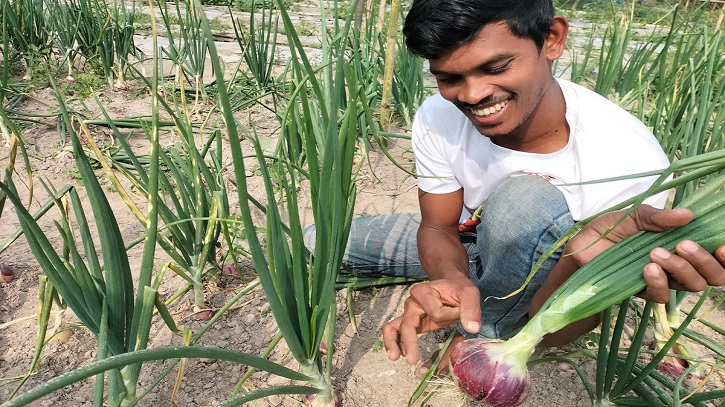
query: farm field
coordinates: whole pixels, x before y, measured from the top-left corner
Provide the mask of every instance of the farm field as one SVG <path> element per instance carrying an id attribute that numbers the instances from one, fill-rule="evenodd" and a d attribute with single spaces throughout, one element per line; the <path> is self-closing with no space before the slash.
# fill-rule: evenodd
<path id="1" fill-rule="evenodd" d="M 13 272 L 12 278 L 0 284 L 0 403 L 9 402 L 19 384 L 18 394 L 99 359 L 99 338 L 72 307 L 49 289 L 36 255 L 24 236 L 15 236 L 21 225 L 18 203 L 34 215 L 56 194 L 60 197 L 37 222 L 38 229 L 66 262 L 77 267 L 94 252 L 83 244 L 81 216 L 85 214 L 104 270 L 114 261 L 130 273 L 133 295 L 150 297 L 149 319 L 123 323 L 134 333 L 127 345 L 144 342 L 148 349 L 192 345 L 259 355 L 293 371 L 304 370 L 296 357 L 297 346 L 280 338 L 275 306 L 261 285 L 258 253 L 279 253 L 284 226 L 303 227 L 338 215 L 318 210 L 319 196 L 355 216 L 418 211 L 409 128 L 414 110 L 435 85 L 420 60 L 398 52 L 390 112 L 380 111 L 384 83 L 384 33 L 377 32 L 375 8 L 362 9 L 361 35 L 344 37 L 345 20 L 356 12 L 348 3 L 302 1 L 287 3 L 287 21 L 274 10 L 258 9 L 250 14 L 242 0 L 232 8 L 205 4 L 203 18 L 169 2 L 151 13 L 147 4 L 129 4 L 109 14 L 135 27 L 125 56 L 116 45 L 114 56 L 101 60 L 68 49 L 72 67 L 67 69 L 58 40 L 49 39 L 53 52 L 11 56 L 21 45 L 4 42 L 0 162 L 11 171 L 0 176 L 4 186 L 12 179 L 18 201 L 7 200 L 0 208 L 0 266 Z M 572 12 L 571 50 L 554 68 L 557 75 L 571 78 L 606 94 L 653 126 L 674 161 L 712 153 L 700 180 L 679 187 L 683 195 L 722 178 L 725 118 L 723 80 L 725 39 L 720 31 L 706 30 L 705 40 L 674 41 L 665 45 L 683 60 L 662 62 L 653 39 L 664 41 L 660 29 L 671 22 L 668 14 L 656 24 L 589 21 L 583 13 Z M 339 280 L 327 309 L 336 328 L 333 341 L 316 331 L 328 350 L 318 359 L 329 363 L 331 384 L 346 406 L 466 405 L 448 379 L 432 380 L 422 397 L 410 402 L 420 383 L 414 366 L 388 360 L 381 341 L 381 326 L 401 313 L 409 284 L 366 278 L 353 282 Z M 136 405 L 216 406 L 237 394 L 306 383 L 262 370 L 249 370 L 248 364 L 203 357 L 170 357 L 139 364 Z M 531 369 L 532 392 L 523 406 L 590 406 L 592 402 L 579 374 L 561 358 L 575 360 L 588 381 L 596 380 L 598 330 L 569 346 L 537 350 Z M 706 379 L 682 378 L 687 391 L 710 392 L 725 390 L 725 291 L 716 286 L 699 305 L 697 296 L 689 296 L 682 302 L 682 319 L 696 305 L 704 321 L 693 321 L 688 329 L 711 340 L 703 345 L 692 340 L 693 360 L 705 361 Z M 33 406 L 93 406 L 98 377 L 91 376 L 26 404 Z M 303 406 L 306 397 L 291 390 L 245 403 L 260 406 Z M 101 245 L 100 213 L 113 213 L 121 243 Z M 427 359 L 446 341 L 449 331 L 422 335 L 423 359 Z M 640 359 L 645 364 L 655 353 L 653 332 L 646 333 Z M 639 316 L 629 316 L 623 346 L 629 346 Z M 44 318 L 48 328 L 42 350 L 36 354 L 39 324 Z M 721 12 L 713 5 L 702 20 L 714 27 Z M 118 376 L 105 376 L 107 394 L 119 389 Z M 346 231 L 333 225 L 329 230 L 332 247 Z M 315 151 L 320 153 L 320 179 L 313 178 Z M 640 79 L 654 65 L 661 80 Z M 60 230 L 73 232 L 78 256 Z M 159 235 L 153 246 L 143 237 L 156 227 Z M 677 101 L 683 120 L 668 122 Z M 697 405 L 718 406 L 725 402 L 723 396 Z M 145 294 L 135 293 L 142 280 L 153 289 Z M 102 285 L 91 271 L 96 287 L 113 287 L 109 276 Z M 109 203 L 96 212 L 100 192 Z M 341 184 L 342 197 L 325 188 Z M 93 190 L 88 168 L 99 182 Z M 249 231 L 258 232 L 258 243 L 249 239 Z M 319 74 L 319 91 L 309 78 Z M 631 309 L 641 310 L 645 302 L 637 300 Z M 85 151 L 87 170 L 77 151 Z M 682 143 L 685 134 L 700 139 Z M 186 218 L 172 211 L 188 210 Z"/>

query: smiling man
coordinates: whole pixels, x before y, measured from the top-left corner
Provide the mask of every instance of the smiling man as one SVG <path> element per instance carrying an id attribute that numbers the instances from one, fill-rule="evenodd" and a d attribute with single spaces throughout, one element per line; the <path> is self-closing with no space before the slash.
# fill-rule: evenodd
<path id="1" fill-rule="evenodd" d="M 466 336 L 501 337 L 516 331 L 572 272 L 609 246 L 639 230 L 659 230 L 680 226 L 691 219 L 687 211 L 663 211 L 665 193 L 654 196 L 595 247 L 562 259 L 562 248 L 549 257 L 520 294 L 509 296 L 523 285 L 534 263 L 573 224 L 647 190 L 655 179 L 651 177 L 596 183 L 585 182 L 663 169 L 670 164 L 654 136 L 643 123 L 599 94 L 552 75 L 552 63 L 563 54 L 568 30 L 568 20 L 555 14 L 551 0 L 414 0 L 403 29 L 409 51 L 428 59 L 440 93 L 428 98 L 417 111 L 412 130 L 412 143 L 416 159 L 420 213 L 354 218 L 344 262 L 347 267 L 430 280 L 411 287 L 403 315 L 383 326 L 384 341 L 390 360 L 404 356 L 409 363 L 419 362 L 417 336 L 421 333 L 459 323 L 460 341 Z M 656 301 L 666 302 L 671 288 L 699 291 L 708 285 L 725 285 L 725 246 L 712 255 L 690 241 L 682 241 L 673 255 L 655 249 L 643 273 L 648 287 L 645 295 Z M 567 248 L 589 246 L 617 217 L 600 218 L 567 242 Z M 566 343 L 593 328 L 599 320 L 595 317 L 577 323 L 545 339 L 546 346 Z M 481 206 L 480 219 L 469 219 Z M 309 246 L 314 234 L 308 229 Z M 446 369 L 447 355 L 440 366 Z"/>

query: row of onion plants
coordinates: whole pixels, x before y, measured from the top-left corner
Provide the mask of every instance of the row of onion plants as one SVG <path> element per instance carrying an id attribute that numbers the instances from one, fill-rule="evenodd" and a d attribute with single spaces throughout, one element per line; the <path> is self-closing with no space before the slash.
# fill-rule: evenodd
<path id="1" fill-rule="evenodd" d="M 48 65 L 51 61 L 52 55 L 57 53 L 61 59 L 61 64 L 67 67 L 66 81 L 74 81 L 73 71 L 79 55 L 84 62 L 101 69 L 110 86 L 126 88 L 125 76 L 131 56 L 139 56 L 134 43 L 135 30 L 133 24 L 136 13 L 134 1 L 129 8 L 121 1 L 108 2 L 96 0 L 72 0 L 68 1 L 46 0 L 34 0 L 30 1 L 4 1 L 0 10 L 2 14 L 3 32 L 9 40 L 3 46 L 2 53 L 8 61 L 20 58 L 24 61 L 25 80 L 30 80 L 36 67 L 44 63 Z"/>
<path id="2" fill-rule="evenodd" d="M 13 204 L 30 247 L 40 264 L 48 280 L 85 327 L 93 333 L 98 342 L 97 362 L 62 375 L 8 401 L 4 405 L 24 405 L 48 393 L 90 376 L 97 375 L 94 398 L 96 405 L 134 405 L 138 400 L 136 389 L 143 361 L 187 357 L 205 357 L 236 361 L 298 379 L 303 376 L 262 359 L 237 352 L 219 349 L 194 347 L 146 349 L 151 331 L 154 312 L 159 314 L 168 328 L 175 332 L 180 331 L 159 294 L 163 273 L 153 275 L 158 234 L 161 157 L 158 139 L 159 124 L 158 93 L 153 98 L 155 108 L 149 123 L 148 134 L 152 147 L 146 187 L 148 208 L 143 217 L 147 230 L 143 240 L 144 245 L 142 264 L 136 274 L 131 269 L 126 248 L 113 212 L 81 143 L 78 131 L 100 159 L 101 154 L 93 143 L 89 127 L 68 111 L 60 95 L 56 90 L 61 116 L 69 130 L 77 165 L 91 209 L 92 221 L 87 217 L 85 205 L 74 187 L 69 190 L 70 204 L 56 199 L 55 205 L 60 209 L 60 220 L 55 223 L 63 243 L 60 250 L 53 246 L 35 218 L 25 209 L 11 177 L 5 179 L 0 188 Z M 51 196 L 56 195 L 52 186 L 47 186 Z M 159 77 L 155 76 L 149 81 L 157 85 Z M 133 275 L 138 275 L 138 281 L 134 289 Z M 44 343 L 44 328 L 38 342 Z M 264 395 L 246 395 L 248 400 Z M 193 218 L 198 213 L 189 213 L 185 218 Z"/>

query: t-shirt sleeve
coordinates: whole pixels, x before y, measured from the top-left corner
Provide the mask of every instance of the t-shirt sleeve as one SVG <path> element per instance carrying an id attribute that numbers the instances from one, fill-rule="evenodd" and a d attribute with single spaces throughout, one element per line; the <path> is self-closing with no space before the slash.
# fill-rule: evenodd
<path id="1" fill-rule="evenodd" d="M 461 188 L 446 157 L 446 149 L 450 147 L 449 135 L 445 134 L 431 125 L 429 119 L 433 112 L 424 105 L 418 111 L 415 116 L 412 128 L 412 146 L 416 160 L 417 184 L 420 189 L 429 193 L 440 194 L 453 192 Z"/>

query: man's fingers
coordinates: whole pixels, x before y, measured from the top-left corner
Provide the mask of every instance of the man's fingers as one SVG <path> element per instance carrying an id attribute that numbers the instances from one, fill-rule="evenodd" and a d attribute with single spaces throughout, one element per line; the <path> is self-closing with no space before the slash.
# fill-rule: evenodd
<path id="1" fill-rule="evenodd" d="M 725 284 L 725 248 L 721 247 L 716 250 L 714 256 L 694 242 L 689 240 L 683 240 L 676 245 L 676 253 L 672 253 L 662 248 L 654 248 L 649 255 L 653 263 L 646 265 L 643 274 L 647 287 L 644 298 L 655 302 L 662 303 L 669 301 L 669 289 L 697 292 L 704 290 L 708 285 L 717 286 Z"/>
<path id="2" fill-rule="evenodd" d="M 635 211 L 626 218 L 621 221 L 614 229 L 607 234 L 607 239 L 615 243 L 639 231 L 661 231 L 668 230 L 685 225 L 691 221 L 693 216 L 691 211 L 685 208 L 681 208 L 669 210 L 658 209 L 645 204 L 637 207 Z M 619 221 L 624 211 L 608 212 L 598 217 L 588 224 L 580 233 L 588 234 L 592 232 L 595 236 L 599 236 L 606 231 L 614 224 Z"/>
<path id="3" fill-rule="evenodd" d="M 383 342 L 389 359 L 393 361 L 398 360 L 401 355 L 401 350 L 399 344 L 399 328 L 403 317 L 399 317 L 384 325 L 382 329 L 383 335 Z"/>
<path id="4" fill-rule="evenodd" d="M 457 305 L 457 300 L 452 301 L 448 299 L 444 301 L 440 292 L 432 287 L 431 283 L 423 283 L 412 286 L 410 290 L 410 298 L 414 299 L 422 309 L 430 320 L 434 322 L 441 322 L 454 320 L 458 320 L 459 316 L 459 311 Z"/>
<path id="5" fill-rule="evenodd" d="M 662 248 L 656 248 L 651 251 L 650 256 L 651 260 L 656 263 L 671 277 L 672 281 L 671 288 L 678 289 L 683 289 L 689 291 L 701 291 L 705 289 L 707 285 L 707 281 L 705 279 L 696 268 L 697 264 L 692 264 L 686 259 L 668 251 Z M 711 257 L 712 262 L 718 263 Z"/>
<path id="6" fill-rule="evenodd" d="M 477 287 L 473 286 L 465 289 L 460 293 L 460 321 L 464 329 L 469 332 L 475 334 L 479 333 L 480 329 L 481 314 L 480 293 Z"/>
<path id="7" fill-rule="evenodd" d="M 401 317 L 401 322 L 398 329 L 398 341 L 402 354 L 405 358 L 407 363 L 412 364 L 417 363 L 420 358 L 418 346 L 418 335 L 421 331 L 421 327 L 422 319 L 425 314 L 425 310 L 410 296 L 405 302 L 405 306 L 404 313 Z"/>
<path id="8" fill-rule="evenodd" d="M 689 240 L 685 240 L 678 243 L 675 248 L 677 255 L 689 262 L 697 271 L 697 276 L 689 276 L 685 275 L 675 276 L 675 279 L 683 285 L 688 291 L 700 291 L 704 289 L 706 285 L 716 286 L 725 285 L 725 253 L 725 246 L 720 248 L 712 255 L 707 251 L 695 242 Z"/>
<path id="9" fill-rule="evenodd" d="M 689 209 L 681 208 L 669 210 L 657 209 L 649 205 L 641 205 L 625 219 L 621 219 L 624 211 L 609 212 L 594 219 L 567 243 L 566 253 L 573 256 L 574 261 L 581 267 L 612 245 L 640 231 L 652 231 L 656 232 L 668 230 L 682 226 L 692 221 L 692 213 Z M 605 239 L 600 237 L 606 232 Z M 609 230 L 616 222 L 617 226 Z"/>
<path id="10" fill-rule="evenodd" d="M 642 296 L 647 300 L 659 303 L 665 303 L 669 301 L 670 293 L 669 281 L 664 271 L 657 263 L 649 263 L 644 268 L 643 273 L 643 277 L 646 283 L 646 289 Z"/>
<path id="11" fill-rule="evenodd" d="M 633 214 L 638 230 L 657 231 L 661 231 L 673 229 L 684 225 L 688 223 L 692 220 L 693 216 L 692 212 L 688 209 L 684 208 L 680 208 L 669 210 L 656 209 L 648 205 L 640 205 Z"/>
<path id="12" fill-rule="evenodd" d="M 724 268 L 725 266 L 725 246 L 721 246 L 714 252 L 714 256 Z M 721 284 L 719 285 L 724 285 L 722 284 Z"/>

